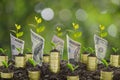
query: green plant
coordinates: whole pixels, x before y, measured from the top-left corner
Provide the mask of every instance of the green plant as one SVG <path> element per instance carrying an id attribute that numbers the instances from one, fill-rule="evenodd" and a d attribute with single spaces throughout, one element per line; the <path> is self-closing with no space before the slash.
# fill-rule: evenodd
<path id="1" fill-rule="evenodd" d="M 36 24 L 28 24 L 33 27 L 34 27 L 36 31 L 38 34 L 44 31 L 45 30 L 45 26 L 41 25 L 43 26 L 40 26 L 42 22 L 42 19 L 36 16 L 35 15 L 35 19 L 34 17 Z"/>
<path id="2" fill-rule="evenodd" d="M 63 35 L 62 28 L 58 26 L 55 31 L 55 33 L 58 35 L 56 36 L 60 36 L 59 37 Z"/>
<path id="3" fill-rule="evenodd" d="M 35 61 L 33 59 L 29 58 L 28 61 L 31 65 L 35 67 L 37 65 Z"/>
<path id="4" fill-rule="evenodd" d="M 21 25 L 15 24 L 16 30 L 9 30 L 14 33 L 15 33 L 16 37 L 18 38 L 23 36 L 24 32 L 18 30 L 22 29 L 21 28 Z"/>
<path id="5" fill-rule="evenodd" d="M 29 48 L 26 48 L 27 52 L 31 52 L 33 51 Z"/>
<path id="6" fill-rule="evenodd" d="M 82 36 L 82 32 L 80 31 L 79 30 L 79 24 L 75 23 L 72 23 L 73 29 L 73 34 L 74 38 L 78 38 Z"/>
<path id="7" fill-rule="evenodd" d="M 22 50 L 21 48 L 16 48 L 19 53 L 20 55 Z"/>
<path id="8" fill-rule="evenodd" d="M 102 64 L 106 66 L 107 68 L 109 66 L 108 62 L 104 59 L 101 59 Z"/>
<path id="9" fill-rule="evenodd" d="M 71 63 L 67 63 L 67 67 L 73 72 L 80 66 L 76 66 L 74 67 Z"/>
<path id="10" fill-rule="evenodd" d="M 102 38 L 107 36 L 107 32 L 105 32 L 105 26 L 101 25 L 99 27 L 99 31 L 98 32 L 100 37 L 102 37 Z"/>
<path id="11" fill-rule="evenodd" d="M 114 54 L 118 54 L 116 53 L 120 50 L 117 48 L 112 47 L 112 49 L 114 52 Z"/>
<path id="12" fill-rule="evenodd" d="M 3 66 L 6 68 L 10 67 L 9 66 L 9 65 L 6 61 L 2 61 Z"/>
<path id="13" fill-rule="evenodd" d="M 93 48 L 89 47 L 88 48 L 88 52 L 89 50 L 90 54 L 94 54 L 95 52 L 95 50 Z"/>
<path id="14" fill-rule="evenodd" d="M 0 48 L 0 52 L 2 52 L 3 54 L 8 50 L 6 49 Z"/>
<path id="15" fill-rule="evenodd" d="M 88 47 L 83 47 L 83 51 L 86 52 L 88 51 Z"/>

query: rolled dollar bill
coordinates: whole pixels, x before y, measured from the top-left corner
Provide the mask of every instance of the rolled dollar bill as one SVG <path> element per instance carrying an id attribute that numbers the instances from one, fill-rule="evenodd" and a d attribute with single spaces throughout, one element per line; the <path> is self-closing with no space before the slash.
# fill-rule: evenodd
<path id="1" fill-rule="evenodd" d="M 96 35 L 94 35 L 94 37 L 95 49 L 97 58 L 101 59 L 105 58 L 107 49 L 108 41 Z M 98 63 L 101 63 L 100 59 L 99 61 L 98 59 Z"/>
<path id="2" fill-rule="evenodd" d="M 80 56 L 80 52 L 81 44 L 79 42 L 75 41 L 72 39 L 67 35 L 67 44 L 68 58 L 69 62 L 76 61 L 78 62 L 80 59 L 79 60 Z"/>
<path id="3" fill-rule="evenodd" d="M 60 57 L 62 60 L 63 56 L 64 44 L 64 40 L 63 40 L 57 36 L 55 34 L 52 39 L 52 42 L 55 43 L 56 47 L 57 50 L 60 51 Z"/>
<path id="4" fill-rule="evenodd" d="M 43 56 L 44 42 L 44 38 L 41 36 L 32 31 L 32 29 L 29 31 L 31 31 L 31 35 L 32 47 L 33 58 L 36 62 L 37 63 L 41 66 L 42 64 Z"/>
<path id="5" fill-rule="evenodd" d="M 17 49 L 15 48 L 20 48 L 21 50 L 21 55 L 23 53 L 24 47 L 24 43 L 26 43 L 22 40 L 17 38 L 11 34 L 10 33 L 11 43 L 11 47 L 12 55 L 18 55 L 19 53 Z"/>

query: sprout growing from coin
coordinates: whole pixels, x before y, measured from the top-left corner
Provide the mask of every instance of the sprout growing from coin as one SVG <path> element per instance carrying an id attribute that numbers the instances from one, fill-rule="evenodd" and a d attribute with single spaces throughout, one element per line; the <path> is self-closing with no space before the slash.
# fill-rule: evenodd
<path id="1" fill-rule="evenodd" d="M 70 69 L 73 73 L 78 67 L 79 66 L 74 66 L 70 63 L 67 63 L 67 65 L 68 69 Z"/>

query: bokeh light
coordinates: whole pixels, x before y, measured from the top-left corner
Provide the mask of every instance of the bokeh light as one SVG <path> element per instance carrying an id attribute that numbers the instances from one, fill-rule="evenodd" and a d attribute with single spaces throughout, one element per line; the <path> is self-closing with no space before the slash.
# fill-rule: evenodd
<path id="1" fill-rule="evenodd" d="M 41 15 L 44 20 L 49 21 L 53 19 L 54 17 L 54 11 L 50 8 L 46 8 L 42 10 Z"/>

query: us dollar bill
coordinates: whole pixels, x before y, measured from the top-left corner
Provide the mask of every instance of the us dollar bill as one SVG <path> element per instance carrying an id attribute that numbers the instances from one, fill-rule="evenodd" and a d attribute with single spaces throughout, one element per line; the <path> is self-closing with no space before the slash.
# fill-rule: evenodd
<path id="1" fill-rule="evenodd" d="M 68 59 L 70 63 L 71 61 L 71 63 L 75 61 L 77 61 L 77 63 L 80 59 L 80 52 L 81 44 L 79 42 L 75 41 L 72 39 L 67 35 L 67 45 Z"/>
<path id="2" fill-rule="evenodd" d="M 98 64 L 99 63 L 101 63 L 101 61 L 99 59 L 101 59 L 105 58 L 108 44 L 108 41 L 96 35 L 94 35 L 94 37 L 95 49 L 96 55 L 98 59 Z"/>
<path id="3" fill-rule="evenodd" d="M 11 34 L 10 35 L 11 43 L 11 47 L 12 55 L 18 55 L 20 52 L 19 53 L 17 49 L 18 47 L 21 51 L 21 54 L 23 54 L 24 47 L 24 43 L 26 43 L 22 40 L 17 38 Z"/>
<path id="4" fill-rule="evenodd" d="M 31 35 L 32 47 L 33 58 L 37 64 L 38 63 L 41 67 L 42 65 L 43 56 L 44 42 L 44 38 L 36 33 L 31 30 L 33 29 L 29 30 L 31 31 Z"/>
<path id="5" fill-rule="evenodd" d="M 57 36 L 55 34 L 52 39 L 52 42 L 55 43 L 56 47 L 57 50 L 60 51 L 60 57 L 62 60 L 63 56 L 64 44 L 64 40 L 63 40 Z"/>

